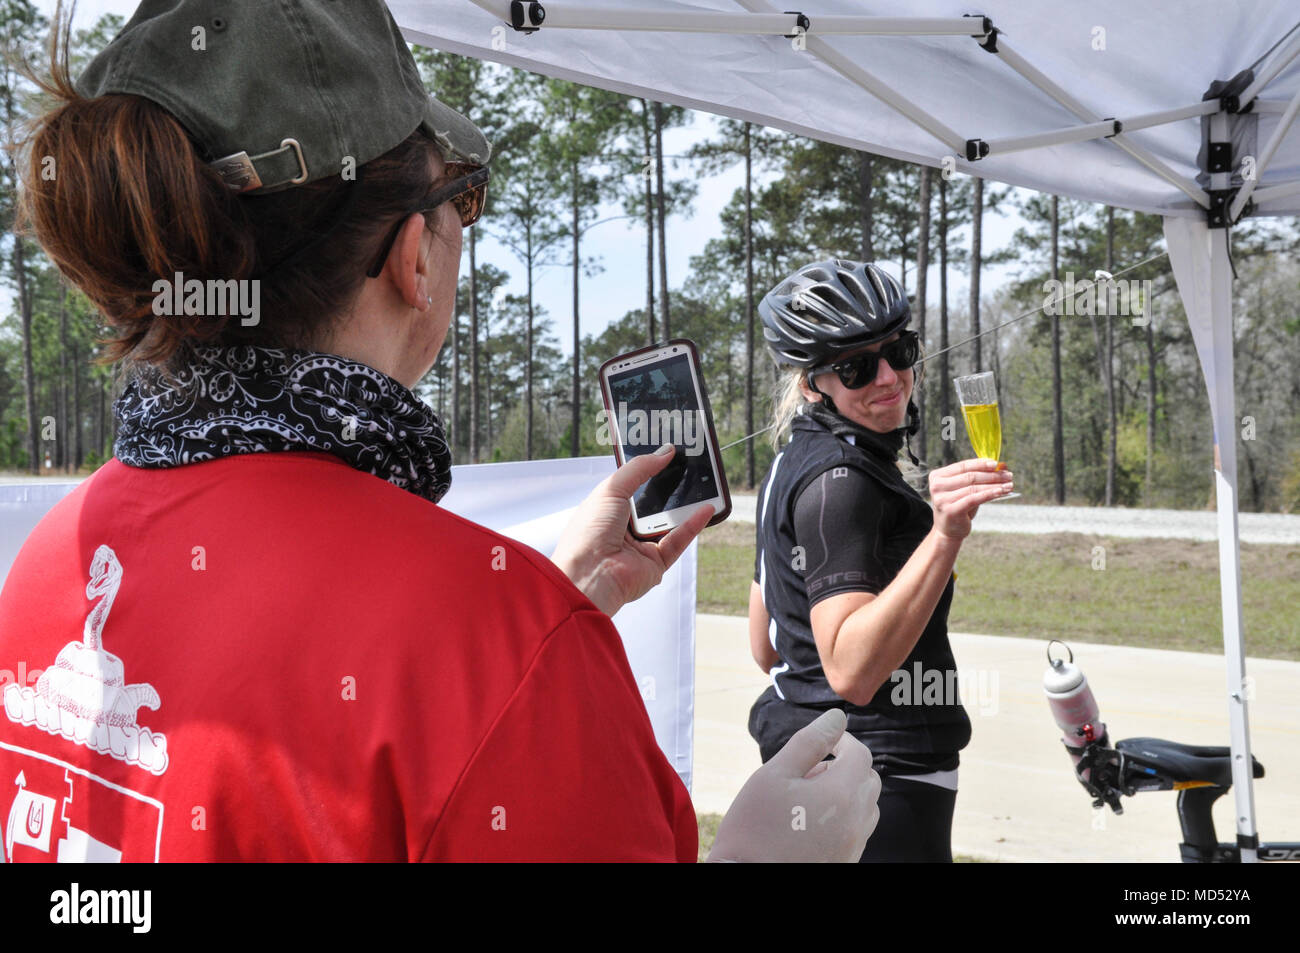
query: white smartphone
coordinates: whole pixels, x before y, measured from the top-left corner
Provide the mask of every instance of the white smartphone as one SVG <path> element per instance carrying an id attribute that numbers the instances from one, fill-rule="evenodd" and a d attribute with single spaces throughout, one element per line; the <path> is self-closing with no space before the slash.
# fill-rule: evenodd
<path id="1" fill-rule="evenodd" d="M 708 526 L 726 520 L 732 508 L 696 346 L 691 340 L 677 339 L 616 356 L 602 364 L 599 374 L 608 427 L 618 464 L 672 442 L 677 449 L 667 468 L 639 488 L 632 498 L 631 532 L 637 539 L 650 540 L 661 538 L 703 506 L 712 505 L 716 511 Z"/>

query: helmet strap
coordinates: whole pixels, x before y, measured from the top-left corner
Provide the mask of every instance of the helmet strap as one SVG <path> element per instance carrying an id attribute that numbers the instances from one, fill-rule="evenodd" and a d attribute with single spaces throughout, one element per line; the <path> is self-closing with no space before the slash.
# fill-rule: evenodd
<path id="1" fill-rule="evenodd" d="M 904 447 L 911 462 L 914 466 L 921 466 L 920 462 L 910 446 L 910 438 L 919 431 L 920 423 L 919 411 L 914 401 L 909 399 L 908 414 L 908 421 L 905 426 L 904 441 Z"/>

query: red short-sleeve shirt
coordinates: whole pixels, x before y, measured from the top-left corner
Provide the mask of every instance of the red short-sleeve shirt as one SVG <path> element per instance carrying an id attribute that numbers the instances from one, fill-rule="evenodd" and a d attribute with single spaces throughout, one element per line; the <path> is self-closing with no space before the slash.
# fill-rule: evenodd
<path id="1" fill-rule="evenodd" d="M 277 453 L 241 456 L 164 470 L 141 470 L 112 460 L 52 510 L 27 540 L 0 593 L 0 777 L 6 860 L 595 860 L 694 861 L 697 845 L 694 811 L 681 781 L 658 748 L 618 634 L 609 621 L 542 555 L 322 453 Z"/>

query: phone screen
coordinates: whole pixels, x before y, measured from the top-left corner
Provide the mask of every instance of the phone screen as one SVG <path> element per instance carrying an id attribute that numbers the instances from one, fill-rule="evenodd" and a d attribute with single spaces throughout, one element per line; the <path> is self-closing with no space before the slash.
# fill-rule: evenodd
<path id="1" fill-rule="evenodd" d="M 642 518 L 714 498 L 719 492 L 707 444 L 708 422 L 701 408 L 688 356 L 680 353 L 645 367 L 608 375 L 610 398 L 625 461 L 642 454 L 652 452 L 665 443 L 673 443 L 677 448 L 674 458 L 664 470 L 638 489 L 632 498 L 637 516 Z"/>

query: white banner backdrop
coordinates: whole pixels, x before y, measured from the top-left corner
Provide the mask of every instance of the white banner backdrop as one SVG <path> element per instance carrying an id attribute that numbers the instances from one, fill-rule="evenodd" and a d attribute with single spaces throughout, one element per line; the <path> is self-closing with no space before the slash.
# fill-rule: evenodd
<path id="1" fill-rule="evenodd" d="M 693 543 L 666 575 L 662 583 L 638 601 L 625 607 L 612 618 L 619 631 L 660 747 L 689 789 L 692 773 L 697 549 Z M 549 556 L 577 504 L 615 468 L 612 457 L 579 458 L 453 467 L 452 489 L 441 503 L 448 510 L 526 544 Z M 24 541 L 42 517 L 78 484 L 45 482 L 0 484 L 0 581 L 5 577 Z"/>
<path id="2" fill-rule="evenodd" d="M 697 548 L 694 542 L 665 576 L 661 584 L 639 600 L 624 607 L 612 619 L 620 633 L 658 741 L 667 758 L 690 789 L 692 772 Z M 449 510 L 524 543 L 549 556 L 575 508 L 598 483 L 615 470 L 613 457 L 576 458 L 454 467 L 452 488 L 442 503 Z"/>

